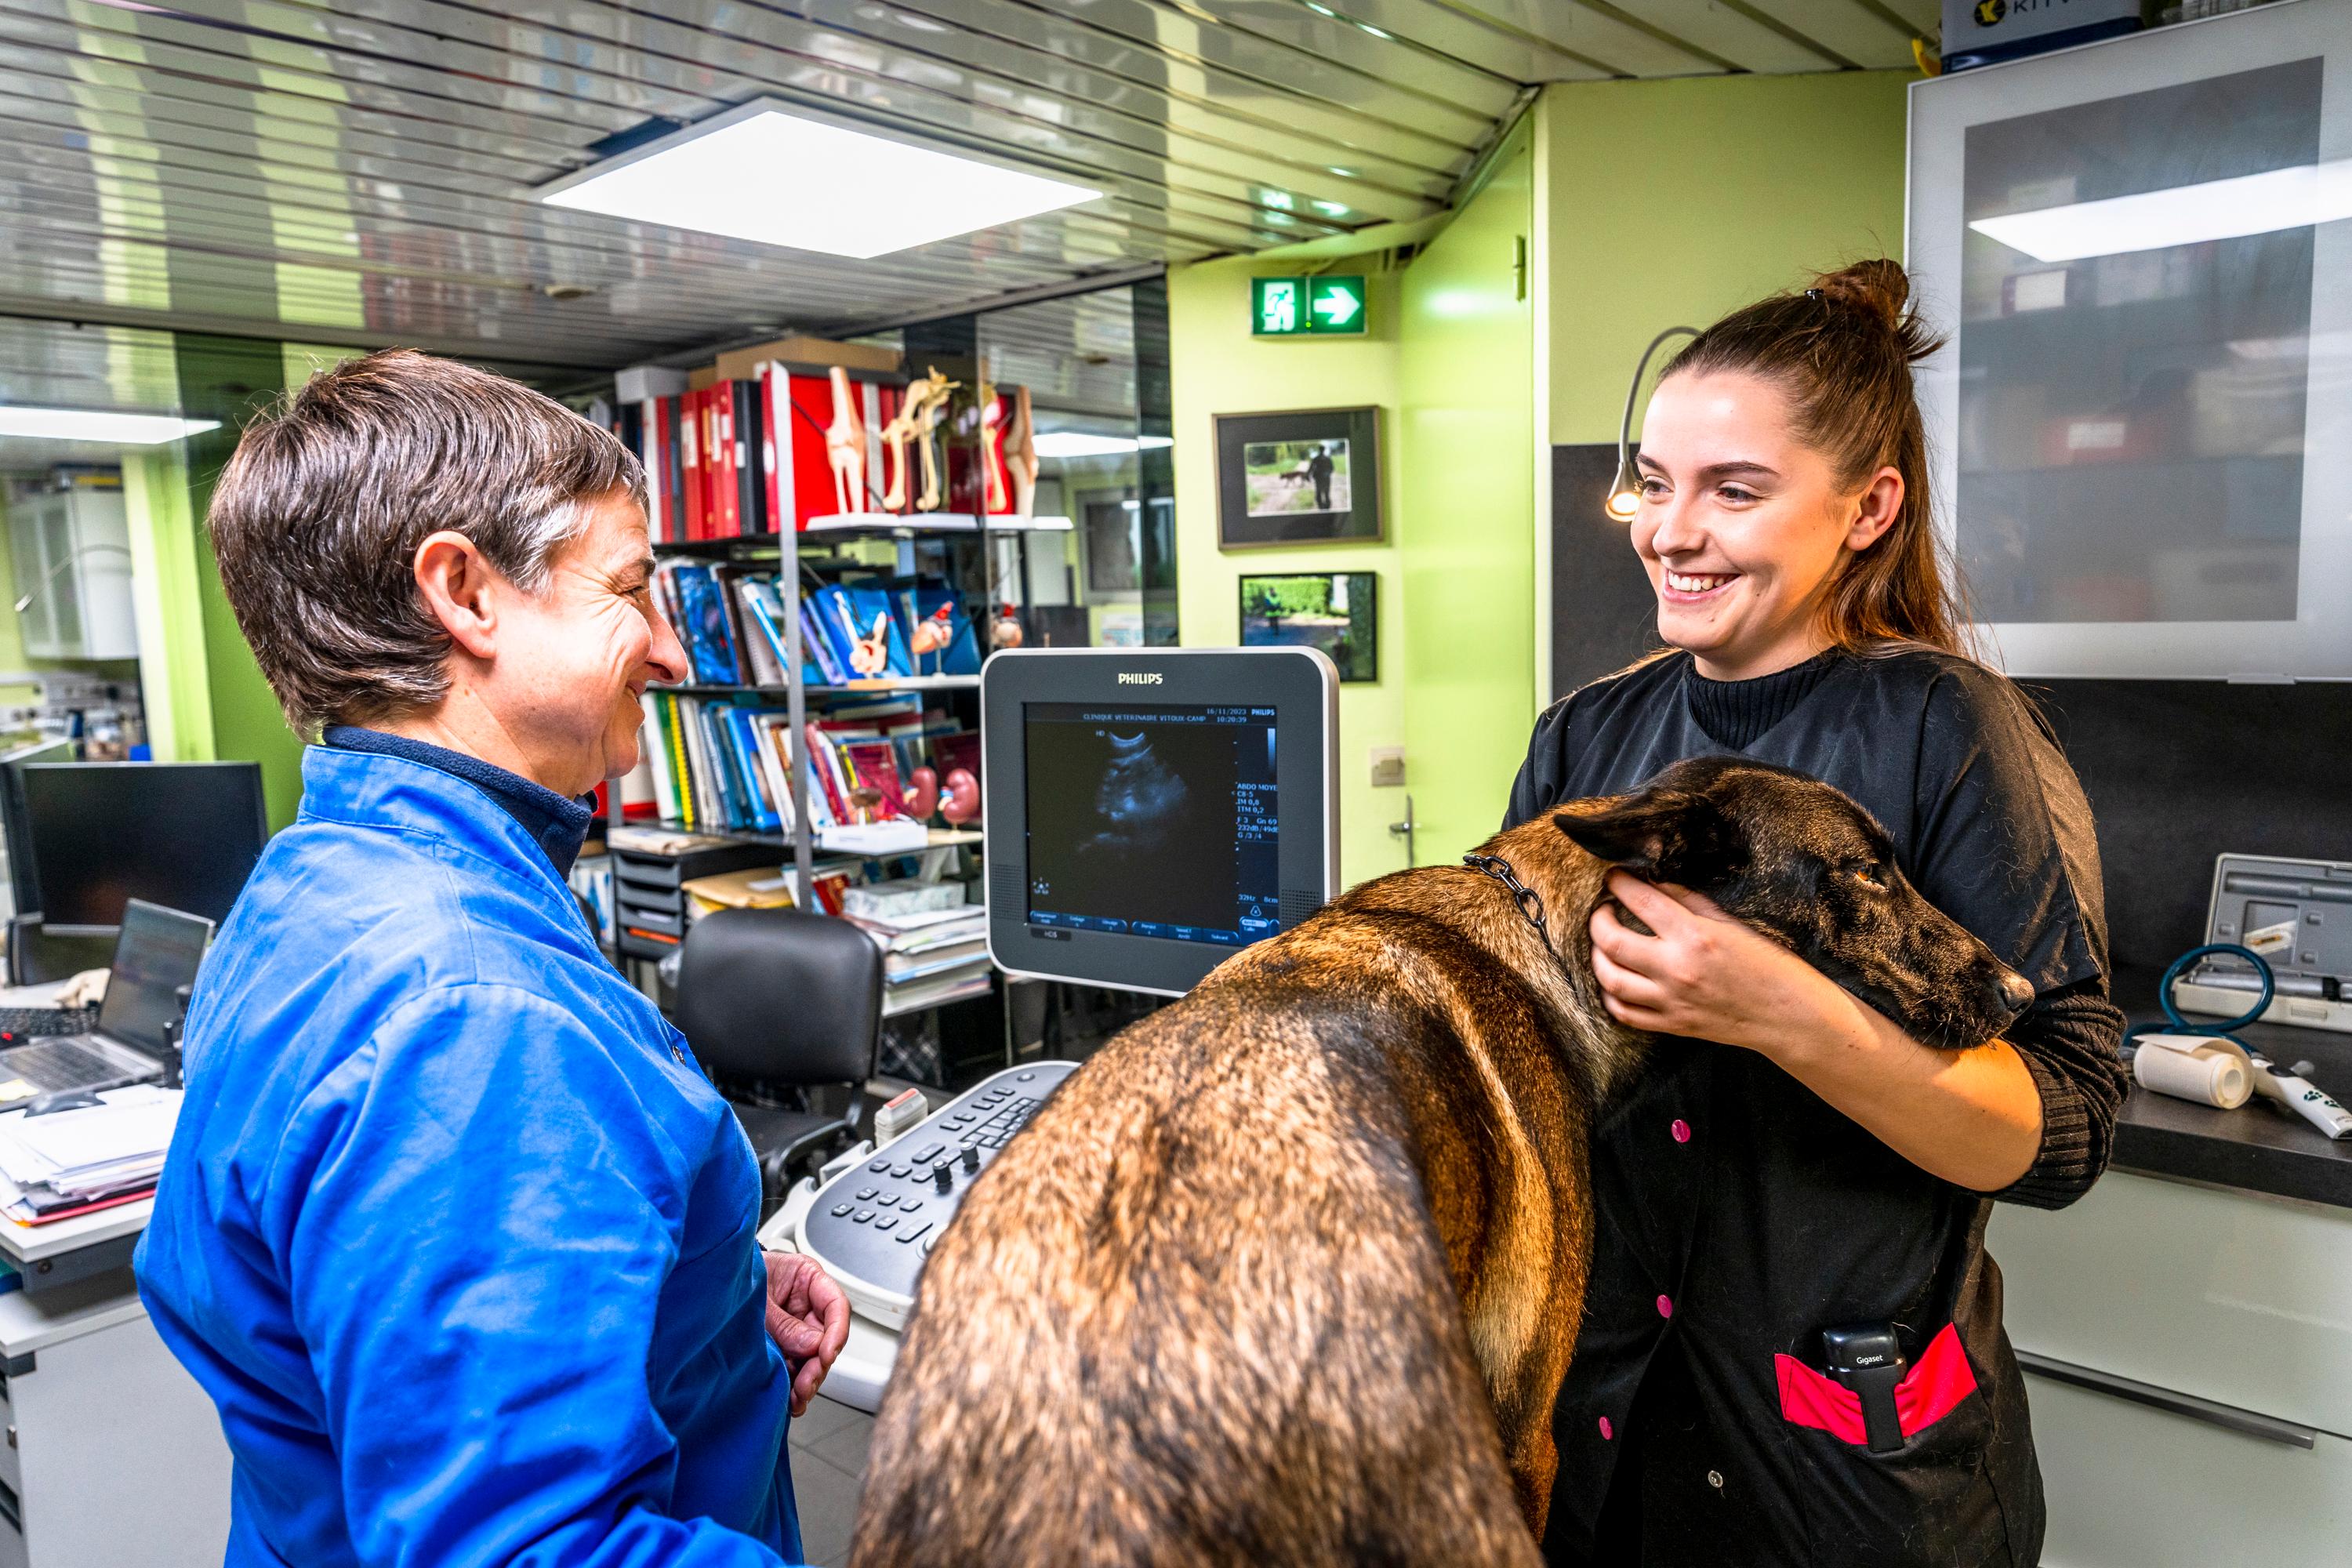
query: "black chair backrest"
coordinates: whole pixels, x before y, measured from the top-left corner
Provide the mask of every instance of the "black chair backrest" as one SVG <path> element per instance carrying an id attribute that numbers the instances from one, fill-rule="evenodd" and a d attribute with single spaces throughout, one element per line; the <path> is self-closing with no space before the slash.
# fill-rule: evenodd
<path id="1" fill-rule="evenodd" d="M 700 917 L 690 929 L 683 947 L 677 989 L 677 1021 L 699 1059 L 712 1075 L 786 1087 L 863 1081 L 874 1073 L 878 1048 L 884 964 L 881 949 L 866 931 L 840 919 L 787 910 L 723 910 Z"/>

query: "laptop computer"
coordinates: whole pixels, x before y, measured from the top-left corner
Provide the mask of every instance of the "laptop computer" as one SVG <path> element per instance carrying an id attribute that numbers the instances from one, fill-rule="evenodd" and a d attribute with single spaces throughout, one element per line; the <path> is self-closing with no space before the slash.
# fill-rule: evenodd
<path id="1" fill-rule="evenodd" d="M 0 1099 L 24 1099 L 30 1093 L 106 1089 L 163 1078 L 171 1052 L 165 1028 L 180 1016 L 179 989 L 194 984 L 214 930 L 212 921 L 134 899 L 127 902 L 115 950 L 110 977 L 92 1030 L 86 1035 L 56 1037 L 0 1051 Z"/>

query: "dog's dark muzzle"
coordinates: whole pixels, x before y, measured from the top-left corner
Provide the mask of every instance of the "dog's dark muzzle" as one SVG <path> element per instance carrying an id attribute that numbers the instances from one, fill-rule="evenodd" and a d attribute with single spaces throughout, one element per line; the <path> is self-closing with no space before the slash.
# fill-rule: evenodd
<path id="1" fill-rule="evenodd" d="M 1993 982 L 1994 1012 L 2006 1014 L 2011 1018 L 2026 1010 L 2035 999 L 2036 992 L 2031 982 L 2018 973 L 2003 969 Z"/>

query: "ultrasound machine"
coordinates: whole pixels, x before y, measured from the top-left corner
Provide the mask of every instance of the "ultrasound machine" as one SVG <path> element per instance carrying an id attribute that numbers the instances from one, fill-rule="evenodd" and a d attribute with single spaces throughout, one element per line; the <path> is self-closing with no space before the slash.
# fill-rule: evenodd
<path id="1" fill-rule="evenodd" d="M 1005 974 L 1181 996 L 1233 952 L 1303 921 L 1337 892 L 1336 669 L 1319 649 L 1273 647 L 1244 649 L 1046 649 L 998 652 L 982 675 L 983 797 L 990 826 L 985 903 L 991 958 Z M 827 1395 L 868 1411 L 876 1409 L 926 1259 L 968 1187 L 1078 1064 L 1039 1060 L 999 1071 L 885 1145 L 859 1144 L 801 1184 L 760 1234 L 764 1245 L 812 1254 L 842 1286 L 854 1309 L 849 1341 L 825 1384 Z"/>

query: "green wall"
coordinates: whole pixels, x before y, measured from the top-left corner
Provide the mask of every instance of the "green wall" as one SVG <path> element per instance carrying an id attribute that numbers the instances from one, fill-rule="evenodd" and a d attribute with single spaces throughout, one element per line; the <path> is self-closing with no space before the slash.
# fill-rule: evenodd
<path id="1" fill-rule="evenodd" d="M 1377 572 L 1380 681 L 1339 687 L 1339 762 L 1342 880 L 1350 884 L 1404 866 L 1403 847 L 1384 828 L 1402 815 L 1404 790 L 1370 785 L 1369 749 L 1404 744 L 1404 689 L 1398 506 L 1402 472 L 1398 413 L 1401 273 L 1376 273 L 1368 278 L 1370 330 L 1362 339 L 1257 341 L 1249 336 L 1250 278 L 1286 270 L 1282 263 L 1243 258 L 1178 268 L 1169 274 L 1180 630 L 1184 646 L 1232 646 L 1239 640 L 1239 577 L 1288 572 Z M 1388 537 L 1385 542 L 1222 552 L 1217 549 L 1213 415 L 1369 405 L 1381 408 L 1381 478 Z M 1314 265 L 1318 270 L 1353 270 L 1356 264 Z"/>
<path id="2" fill-rule="evenodd" d="M 1352 258 L 1325 244 L 1311 258 L 1244 257 L 1175 269 L 1169 276 L 1181 629 L 1184 646 L 1229 646 L 1239 638 L 1238 578 L 1265 573 L 1366 571 L 1379 574 L 1379 682 L 1340 687 L 1339 752 L 1342 882 L 1349 884 L 1406 866 L 1405 842 L 1387 832 L 1412 795 L 1420 864 L 1454 858 L 1494 830 L 1534 719 L 1533 592 L 1535 437 L 1532 302 L 1522 300 L 1517 243 L 1528 237 L 1533 195 L 1531 142 L 1524 126 L 1474 198 L 1403 267 L 1380 272 L 1382 251 Z M 1368 405 L 1381 408 L 1383 542 L 1223 552 L 1216 548 L 1214 415 Z M 1296 270 L 1367 271 L 1370 328 L 1362 339 L 1254 341 L 1249 334 L 1249 279 Z M 1406 752 L 1406 785 L 1374 788 L 1369 780 L 1372 749 L 1402 745 Z M 1377 237 L 1385 247 L 1407 237 L 1392 230 Z"/>
<path id="3" fill-rule="evenodd" d="M 1643 344 L 1667 325 L 1703 326 L 1741 304 L 1852 260 L 1904 252 L 1906 85 L 1914 72 L 1881 71 L 1563 84 L 1548 89 L 1537 103 L 1537 134 L 1542 145 L 1551 440 L 1558 444 L 1615 440 L 1627 382 Z"/>

